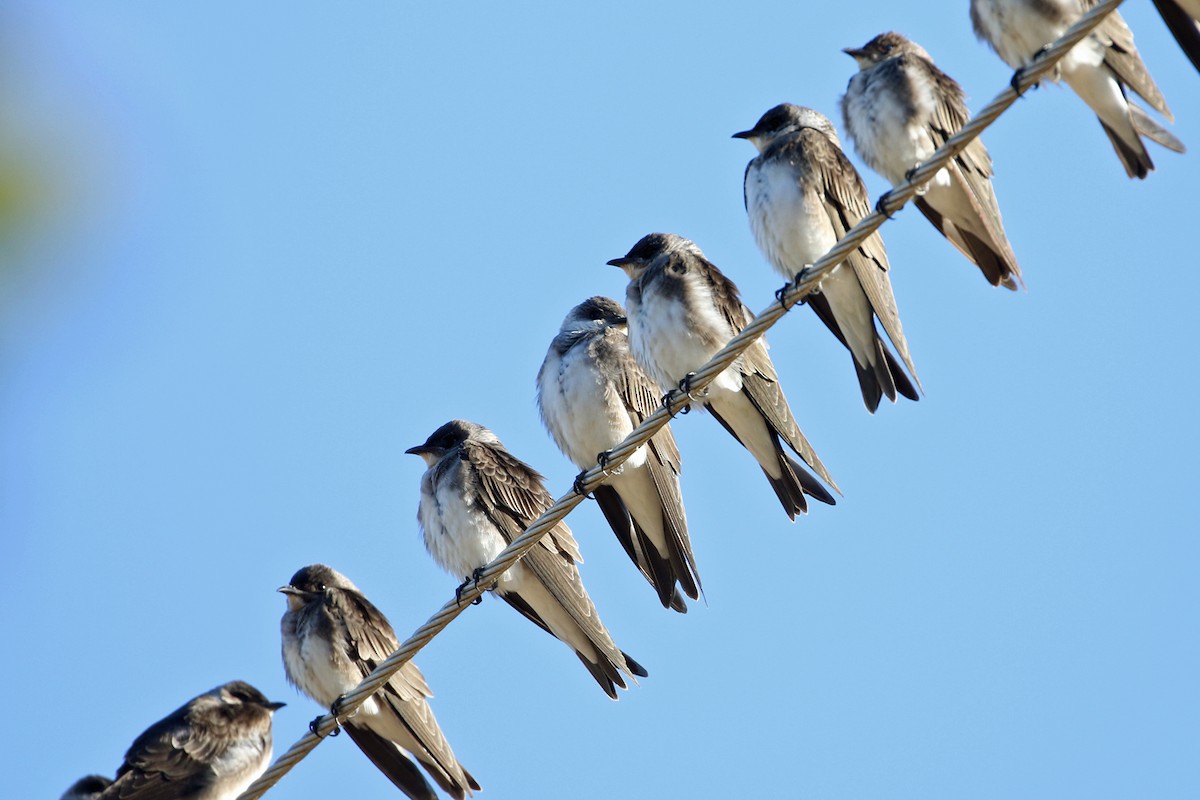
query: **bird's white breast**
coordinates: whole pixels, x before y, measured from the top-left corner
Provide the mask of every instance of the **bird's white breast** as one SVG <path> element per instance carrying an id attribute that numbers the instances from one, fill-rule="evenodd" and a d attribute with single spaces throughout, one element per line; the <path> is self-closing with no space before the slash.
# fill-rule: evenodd
<path id="1" fill-rule="evenodd" d="M 588 350 L 589 340 L 584 339 L 561 356 L 554 352 L 548 356 L 540 378 L 540 395 L 543 415 L 557 442 L 572 461 L 582 469 L 594 466 L 598 454 L 612 448 L 628 435 L 635 425 L 615 387 L 607 380 Z M 645 455 L 643 447 L 625 464 L 636 467 L 645 461 Z"/>
<path id="2" fill-rule="evenodd" d="M 851 125 L 851 134 L 860 154 L 867 163 L 894 185 L 904 182 L 906 173 L 929 157 L 936 150 L 930 132 L 930 121 L 936 107 L 935 86 L 926 75 L 910 71 L 912 112 L 873 70 L 861 71 L 852 78 L 845 99 L 847 105 L 846 116 Z M 942 169 L 934 179 L 939 183 L 948 183 L 949 175 Z"/>
<path id="3" fill-rule="evenodd" d="M 715 308 L 711 293 L 699 276 L 688 273 L 684 278 L 688 303 L 682 296 L 660 290 L 653 284 L 644 287 L 640 305 L 629 310 L 630 342 L 635 358 L 661 387 L 674 389 L 685 376 L 703 366 L 734 333 L 728 324 Z M 733 368 L 724 370 L 710 386 L 710 390 L 722 388 L 732 391 L 741 391 L 741 375 Z M 709 331 L 709 336 L 702 335 L 701 331 Z"/>
<path id="4" fill-rule="evenodd" d="M 1065 20 L 1074 20 L 1083 12 L 1079 0 L 1037 0 L 1051 10 L 1050 14 L 1037 13 L 1031 0 L 973 0 L 978 18 L 985 36 L 1003 60 L 1014 69 L 1026 65 L 1039 50 L 1059 37 L 1069 25 Z"/>
<path id="5" fill-rule="evenodd" d="M 505 540 L 483 512 L 472 502 L 465 502 L 462 493 L 450 487 L 461 468 L 456 464 L 437 485 L 433 485 L 428 471 L 422 481 L 422 495 L 418 512 L 426 547 L 436 562 L 457 578 L 464 579 L 470 576 L 474 570 L 487 564 L 506 546 Z"/>
<path id="6" fill-rule="evenodd" d="M 789 280 L 806 267 L 814 263 L 836 243 L 837 238 L 814 181 L 808 181 L 814 188 L 802 189 L 796 171 L 784 160 L 757 160 L 746 173 L 746 190 L 747 212 L 754 237 L 760 249 L 778 272 Z"/>

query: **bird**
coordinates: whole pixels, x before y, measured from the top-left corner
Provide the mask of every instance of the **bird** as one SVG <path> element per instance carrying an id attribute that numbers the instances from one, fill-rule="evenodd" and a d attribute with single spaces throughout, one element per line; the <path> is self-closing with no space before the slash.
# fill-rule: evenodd
<path id="1" fill-rule="evenodd" d="M 744 203 L 756 244 L 777 271 L 791 281 L 831 249 L 849 229 L 870 213 L 865 184 L 842 150 L 832 122 L 814 109 L 783 103 L 767 111 L 752 128 L 732 135 L 750 141 L 760 153 L 748 163 L 744 177 Z M 850 351 L 866 409 L 874 414 L 883 395 L 895 403 L 898 394 L 916 401 L 919 393 L 879 336 L 872 319 L 877 317 L 919 387 L 888 276 L 889 265 L 882 239 L 876 231 L 826 276 L 806 301 L 821 320 Z"/>
<path id="2" fill-rule="evenodd" d="M 400 646 L 390 622 L 348 578 L 325 564 L 314 564 L 299 569 L 279 591 L 286 596 L 287 608 L 281 620 L 283 665 L 289 682 L 324 707 L 332 708 Z M 408 756 L 414 757 L 445 792 L 459 800 L 481 788 L 471 774 L 458 762 L 426 699 L 433 695 L 417 665 L 408 662 L 378 691 L 342 722 L 342 726 L 367 757 L 403 792 L 414 800 L 436 800 L 437 794 Z"/>
<path id="3" fill-rule="evenodd" d="M 89 775 L 76 781 L 60 798 L 60 800 L 97 800 L 106 788 L 112 784 L 112 779 L 98 775 Z"/>
<path id="4" fill-rule="evenodd" d="M 554 502 L 540 473 L 511 454 L 492 431 L 476 423 L 455 418 L 439 427 L 421 444 L 405 451 L 423 458 L 428 468 L 421 478 L 418 520 L 426 547 L 436 562 L 453 575 L 478 581 L 479 572 Z M 560 521 L 519 561 L 505 571 L 491 589 L 525 617 L 570 647 L 609 697 L 617 700 L 616 687 L 626 688 L 625 675 L 632 679 L 649 676 L 643 666 L 617 648 L 582 583 L 576 564 L 582 560 L 578 546 L 567 525 Z"/>
<path id="5" fill-rule="evenodd" d="M 607 262 L 622 269 L 629 278 L 626 294 L 630 343 L 636 360 L 664 389 L 673 387 L 700 368 L 754 318 L 741 301 L 737 286 L 709 261 L 694 242 L 676 234 L 654 233 L 642 237 L 625 255 Z M 732 365 L 721 373 L 696 400 L 757 460 L 790 520 L 808 510 L 807 495 L 832 506 L 837 501 L 819 481 L 783 451 L 781 439 L 828 485 L 841 492 L 800 429 L 782 391 L 764 339 L 759 339 Z"/>
<path id="6" fill-rule="evenodd" d="M 621 305 L 608 297 L 594 296 L 571 308 L 551 342 L 537 378 L 537 398 L 541 419 L 557 446 L 582 470 L 590 468 L 660 406 L 661 390 L 642 369 L 630 353 L 627 318 Z M 684 613 L 688 610 L 679 590 L 692 599 L 699 598 L 700 582 L 689 537 L 679 481 L 681 457 L 669 426 L 665 426 L 609 476 L 609 481 L 591 492 L 627 554 L 656 591 L 663 606 Z"/>
<path id="7" fill-rule="evenodd" d="M 860 157 L 895 187 L 906 181 L 909 173 L 927 159 L 967 122 L 969 116 L 962 87 L 939 68 L 920 45 L 893 31 L 876 36 L 860 48 L 846 48 L 842 51 L 854 58 L 861 70 L 851 78 L 841 102 L 843 124 Z M 914 199 L 915 205 L 946 239 L 979 268 L 990 284 L 1015 290 L 1021 280 L 1020 269 L 1005 232 L 991 180 L 992 163 L 984 144 L 977 137 L 927 183 Z"/>
<path id="8" fill-rule="evenodd" d="M 1197 70 L 1200 70 L 1200 0 L 1153 0 L 1154 4 L 1181 48 Z"/>
<path id="9" fill-rule="evenodd" d="M 272 751 L 271 714 L 286 704 L 270 701 L 256 688 L 241 680 L 233 680 L 192 699 L 144 731 L 129 748 L 113 782 L 95 797 L 101 800 L 233 800 L 266 770 Z"/>
<path id="10" fill-rule="evenodd" d="M 1067 53 L 1051 73 L 1051 80 L 1063 79 L 1095 113 L 1129 177 L 1144 179 L 1155 167 L 1141 137 L 1146 137 L 1171 150 L 1182 153 L 1186 148 L 1129 97 L 1127 90 L 1132 90 L 1166 118 L 1173 121 L 1173 117 L 1161 92 L 1153 80 L 1134 45 L 1132 32 L 1118 12 L 1112 11 L 1096 29 Z M 1009 66 L 1019 70 L 1029 65 L 1040 52 L 1057 39 L 1087 11 L 1096 5 L 1096 0 L 970 0 L 970 16 L 977 37 L 987 43 Z"/>

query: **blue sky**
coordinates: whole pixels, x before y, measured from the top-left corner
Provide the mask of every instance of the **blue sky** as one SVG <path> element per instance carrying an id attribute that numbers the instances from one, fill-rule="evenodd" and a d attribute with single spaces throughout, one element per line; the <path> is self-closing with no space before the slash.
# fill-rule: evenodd
<path id="1" fill-rule="evenodd" d="M 584 9 L 518 2 L 471 9 L 442 4 L 36 3 L 14 0 L 0 9 L 0 173 L 26 189 L 0 247 L 0 562 L 10 571 L 7 655 L 0 663 L 11 733 L 3 753 L 12 797 L 54 797 L 81 774 L 114 771 L 135 735 L 192 695 L 237 677 L 290 704 L 276 715 L 276 753 L 297 740 L 321 709 L 286 685 L 278 652 L 279 587 L 301 565 L 326 561 L 353 579 L 405 635 L 441 606 L 457 584 L 424 553 L 415 520 L 421 461 L 402 452 L 453 416 L 485 423 L 564 494 L 575 472 L 541 429 L 534 400 L 535 373 L 565 311 L 593 293 L 623 298 L 624 275 L 603 263 L 654 229 L 692 237 L 761 311 L 780 282 L 755 248 L 741 203 L 741 174 L 753 148 L 730 137 L 782 100 L 811 105 L 838 120 L 837 101 L 855 66 L 840 50 L 892 28 L 921 42 L 982 108 L 1011 74 L 971 33 L 966 5 L 861 2 L 847 7 L 765 2 L 746 9 L 618 2 Z M 674 423 L 684 457 L 683 489 L 707 600 L 682 617 L 662 610 L 589 502 L 570 518 L 586 558 L 582 575 L 614 638 L 652 673 L 616 704 L 604 697 L 571 653 L 493 599 L 467 612 L 416 659 L 437 694 L 433 706 L 458 755 L 492 797 L 1194 797 L 1200 732 L 1195 392 L 1196 190 L 1200 175 L 1200 80 L 1148 3 L 1128 3 L 1124 14 L 1193 154 L 1151 151 L 1160 169 L 1144 182 L 1129 181 L 1090 112 L 1065 88 L 1034 91 L 984 135 L 996 164 L 996 190 L 1029 290 L 996 291 L 911 208 L 884 227 L 897 299 L 926 397 L 866 414 L 845 352 L 802 308 L 771 331 L 772 354 L 797 417 L 846 496 L 791 525 L 752 462 L 711 419 L 695 413 Z M 399 796 L 345 737 L 324 743 L 267 797 Z M 873 197 L 887 186 L 863 168 Z"/>

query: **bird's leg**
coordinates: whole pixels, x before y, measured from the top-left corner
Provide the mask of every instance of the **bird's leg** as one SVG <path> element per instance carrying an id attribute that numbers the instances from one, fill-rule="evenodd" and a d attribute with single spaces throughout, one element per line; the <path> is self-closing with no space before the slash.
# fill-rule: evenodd
<path id="1" fill-rule="evenodd" d="M 697 403 L 700 399 L 693 394 L 692 381 L 697 374 L 693 372 L 689 372 L 679 383 L 679 390 L 687 395 L 688 399 Z M 704 390 L 704 393 L 699 396 L 702 397 L 707 394 L 707 390 Z"/>
<path id="2" fill-rule="evenodd" d="M 484 571 L 484 567 L 479 567 L 474 570 L 471 576 L 466 579 L 456 589 L 456 604 L 461 605 L 462 592 L 469 586 L 478 586 L 480 580 Z M 479 605 L 482 601 L 482 594 L 471 601 L 471 605 Z"/>
<path id="3" fill-rule="evenodd" d="M 1010 86 L 1018 96 L 1023 96 L 1024 91 L 1032 89 L 1036 89 L 1040 86 L 1040 82 L 1032 84 L 1023 91 L 1020 85 L 1025 76 L 1030 70 L 1036 62 L 1046 54 L 1050 48 L 1049 43 L 1040 48 L 1029 61 L 1029 63 L 1015 70 L 1010 81 Z"/>
<path id="4" fill-rule="evenodd" d="M 322 722 L 326 716 L 321 715 L 312 720 L 308 726 L 311 733 L 320 737 L 319 729 Z M 335 720 L 335 727 L 326 735 L 330 737 L 335 737 L 340 734 L 341 728 L 336 723 L 338 714 L 331 709 L 331 713 Z M 340 696 L 334 703 L 334 708 L 338 707 L 344 696 Z"/>
<path id="5" fill-rule="evenodd" d="M 889 220 L 893 219 L 899 209 L 889 212 L 887 208 L 888 203 L 891 198 L 891 190 L 880 196 L 875 205 L 874 210 L 882 215 Z M 910 171 L 906 175 L 906 181 L 911 180 L 911 176 L 915 169 Z"/>
<path id="6" fill-rule="evenodd" d="M 593 499 L 595 498 L 584 489 L 585 476 L 589 470 L 585 469 L 578 473 L 573 482 L 573 489 L 575 493 L 582 496 L 586 499 Z"/>

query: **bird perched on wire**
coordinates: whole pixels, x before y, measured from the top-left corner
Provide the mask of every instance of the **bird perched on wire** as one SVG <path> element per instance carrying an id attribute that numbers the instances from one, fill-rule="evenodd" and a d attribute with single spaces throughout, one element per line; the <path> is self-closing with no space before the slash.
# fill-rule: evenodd
<path id="1" fill-rule="evenodd" d="M 538 404 L 543 423 L 560 449 L 582 470 L 595 465 L 600 455 L 615 447 L 660 406 L 661 390 L 636 362 L 630 351 L 626 311 L 615 300 L 597 295 L 570 309 L 549 347 L 537 379 Z M 681 458 L 669 426 L 663 427 L 592 493 L 623 548 L 656 591 L 662 605 L 683 613 L 688 610 L 679 590 L 694 600 L 699 597 L 700 582 L 690 542 L 679 482 Z"/>
<path id="2" fill-rule="evenodd" d="M 687 376 L 699 369 L 753 320 L 750 311 L 742 304 L 737 286 L 706 258 L 696 243 L 675 234 L 654 233 L 641 238 L 626 255 L 607 262 L 622 269 L 629 278 L 626 296 L 630 340 L 636 361 L 665 389 L 681 384 L 686 391 Z M 837 490 L 837 486 L 799 428 L 783 394 L 764 340 L 760 338 L 695 399 L 754 456 L 791 520 L 808 510 L 806 495 L 832 506 L 836 500 L 813 475 L 783 452 L 782 440 L 827 484 Z"/>
<path id="3" fill-rule="evenodd" d="M 336 704 L 400 646 L 389 621 L 348 578 L 324 564 L 314 564 L 298 570 L 288 584 L 277 589 L 287 597 L 287 609 L 281 620 L 283 665 L 289 682 L 336 715 Z M 417 665 L 408 662 L 341 724 L 349 736 L 370 759 L 401 791 L 414 800 L 436 800 L 437 794 L 409 757 L 415 758 L 444 791 L 460 800 L 481 787 L 455 757 L 426 699 L 433 695 Z"/>
<path id="4" fill-rule="evenodd" d="M 1086 37 L 1076 45 L 1060 60 L 1051 74 L 1053 80 L 1063 79 L 1097 115 L 1100 123 L 1129 176 L 1144 179 L 1155 166 L 1142 140 L 1144 136 L 1171 150 L 1182 153 L 1186 150 L 1179 140 L 1163 128 L 1127 95 L 1127 89 L 1133 91 L 1169 120 L 1173 117 L 1161 92 L 1150 75 L 1133 42 L 1133 34 L 1118 12 L 1113 11 Z M 976 35 L 988 43 L 1005 62 L 1017 70 L 1028 66 L 1039 53 L 1056 40 L 1087 11 L 1096 5 L 1095 0 L 970 0 L 970 14 Z"/>
<path id="5" fill-rule="evenodd" d="M 893 31 L 876 36 L 860 48 L 847 48 L 842 51 L 853 57 L 861 70 L 851 78 L 841 102 L 844 126 L 860 157 L 895 187 L 905 182 L 909 173 L 927 159 L 967 122 L 969 116 L 961 86 L 936 66 L 927 52 L 918 44 Z M 1017 261 L 1005 232 L 991 181 L 992 162 L 980 138 L 974 139 L 923 187 L 914 200 L 915 205 L 952 244 L 979 268 L 991 285 L 1016 289 L 1021 276 Z"/>
<path id="6" fill-rule="evenodd" d="M 244 681 L 236 680 L 217 687 L 192 699 L 139 735 L 128 750 L 114 781 L 98 794 L 82 794 L 102 800 L 233 800 L 266 770 L 272 753 L 272 713 L 285 704 L 270 701 L 257 689 Z"/>
<path id="7" fill-rule="evenodd" d="M 103 792 L 113 781 L 105 776 L 89 775 L 77 781 L 61 796 L 60 800 L 97 800 Z"/>
<path id="8" fill-rule="evenodd" d="M 1195 67 L 1200 71 L 1200 0 L 1153 0 L 1154 4 L 1183 51 Z"/>
<path id="9" fill-rule="evenodd" d="M 732 135 L 750 141 L 760 153 L 745 168 L 744 201 L 753 235 L 760 249 L 778 272 L 791 281 L 830 250 L 852 226 L 870 213 L 865 184 L 842 150 L 835 129 L 827 117 L 812 109 L 783 103 L 767 111 L 752 128 Z M 894 402 L 898 394 L 916 401 L 919 393 L 879 336 L 873 321 L 877 317 L 913 379 L 917 380 L 888 277 L 889 264 L 881 236 L 874 232 L 823 280 L 806 302 L 851 353 L 865 407 L 874 414 L 883 395 Z"/>
<path id="10" fill-rule="evenodd" d="M 438 564 L 454 575 L 477 581 L 483 568 L 554 503 L 537 471 L 511 454 L 491 430 L 470 421 L 452 420 L 434 431 L 423 444 L 405 451 L 421 457 L 428 467 L 421 480 L 418 517 L 427 549 Z M 581 581 L 576 564 L 582 561 L 578 546 L 566 524 L 560 521 L 519 561 L 501 575 L 492 589 L 506 602 L 544 630 L 570 646 L 600 686 L 615 700 L 617 687 L 626 688 L 625 677 L 646 677 L 646 669 L 616 647 Z"/>

